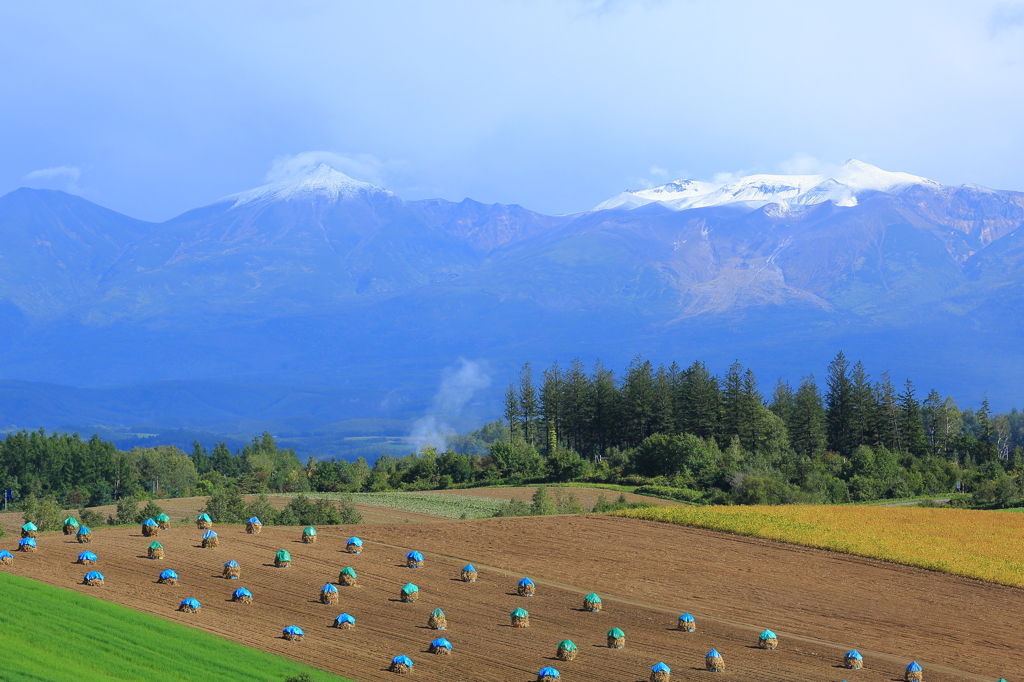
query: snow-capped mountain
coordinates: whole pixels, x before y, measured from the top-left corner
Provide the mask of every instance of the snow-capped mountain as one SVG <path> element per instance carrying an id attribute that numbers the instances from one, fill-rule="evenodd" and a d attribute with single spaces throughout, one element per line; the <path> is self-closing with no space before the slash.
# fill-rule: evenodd
<path id="1" fill-rule="evenodd" d="M 626 191 L 598 205 L 593 211 L 613 209 L 629 210 L 655 202 L 673 210 L 678 210 L 735 204 L 742 204 L 749 208 L 759 208 L 768 204 L 778 204 L 784 210 L 790 207 L 821 204 L 830 201 L 838 206 L 851 207 L 857 205 L 857 196 L 865 192 L 872 191 L 894 194 L 912 186 L 924 186 L 941 190 L 942 185 L 929 179 L 900 172 L 889 172 L 852 158 L 834 173 L 827 175 L 781 175 L 759 174 L 743 177 L 732 182 L 720 184 L 684 179 L 649 189 Z"/>
<path id="2" fill-rule="evenodd" d="M 390 191 L 368 183 L 356 180 L 336 170 L 327 164 L 323 163 L 308 168 L 299 174 L 224 198 L 221 202 L 234 200 L 233 208 L 260 201 L 313 201 L 320 200 L 332 203 L 342 199 L 350 199 L 360 195 L 375 194 L 393 196 Z"/>

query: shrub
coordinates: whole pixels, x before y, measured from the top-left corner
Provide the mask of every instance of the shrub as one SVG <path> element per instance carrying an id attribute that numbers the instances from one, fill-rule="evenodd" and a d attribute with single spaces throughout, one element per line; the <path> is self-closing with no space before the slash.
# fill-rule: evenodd
<path id="1" fill-rule="evenodd" d="M 644 485 L 637 488 L 634 492 L 637 494 L 676 500 L 687 502 L 696 502 L 705 497 L 705 493 L 699 491 L 686 488 L 678 488 L 665 486 L 649 485 Z"/>
<path id="2" fill-rule="evenodd" d="M 101 514 L 92 509 L 86 508 L 79 509 L 79 520 L 81 524 L 91 528 L 96 527 L 104 523 L 104 518 Z"/>
<path id="3" fill-rule="evenodd" d="M 494 514 L 495 517 L 507 517 L 528 516 L 532 514 L 531 506 L 525 502 L 512 497 L 509 502 L 498 509 Z"/>
<path id="4" fill-rule="evenodd" d="M 123 497 L 117 502 L 116 511 L 116 516 L 108 516 L 107 523 L 111 525 L 120 525 L 135 524 L 141 522 L 142 518 L 138 508 L 138 498 L 133 495 Z"/>
<path id="5" fill-rule="evenodd" d="M 338 504 L 338 509 L 341 524 L 357 524 L 362 523 L 363 518 L 351 498 L 342 498 Z M 465 513 L 461 518 L 465 518 Z"/>
<path id="6" fill-rule="evenodd" d="M 609 502 L 605 497 L 604 493 L 600 493 L 592 511 L 596 513 L 605 513 L 629 509 L 639 509 L 657 506 L 652 503 L 643 501 L 630 503 L 626 500 L 625 496 L 622 492 L 616 502 Z"/>
<path id="7" fill-rule="evenodd" d="M 242 523 L 247 518 L 244 500 L 236 488 L 231 487 L 215 490 L 208 499 L 206 505 L 202 511 L 208 514 L 214 523 Z"/>
<path id="8" fill-rule="evenodd" d="M 38 498 L 34 495 L 31 495 L 22 502 L 23 517 L 25 521 L 34 523 L 40 531 L 59 530 L 62 526 L 61 507 L 53 496 Z"/>
<path id="9" fill-rule="evenodd" d="M 547 486 L 539 486 L 536 490 L 532 498 L 531 515 L 550 515 L 555 513 L 555 507 L 547 492 Z"/>
<path id="10" fill-rule="evenodd" d="M 263 525 L 272 525 L 276 524 L 279 513 L 271 504 L 266 494 L 262 493 L 254 497 L 246 506 L 244 514 L 245 520 L 254 516 L 259 518 Z"/>
<path id="11" fill-rule="evenodd" d="M 140 521 L 149 518 L 154 518 L 163 513 L 163 509 L 150 499 L 139 515 L 140 517 Z"/>
<path id="12" fill-rule="evenodd" d="M 559 488 L 554 488 L 554 504 L 556 513 L 561 514 L 583 514 L 585 511 L 574 493 L 567 489 Z"/>
<path id="13" fill-rule="evenodd" d="M 282 525 L 337 525 L 345 523 L 359 523 L 362 519 L 361 515 L 350 500 L 346 499 L 336 505 L 333 501 L 325 498 L 313 502 L 306 495 L 299 495 L 292 499 L 278 517 L 278 523 Z"/>

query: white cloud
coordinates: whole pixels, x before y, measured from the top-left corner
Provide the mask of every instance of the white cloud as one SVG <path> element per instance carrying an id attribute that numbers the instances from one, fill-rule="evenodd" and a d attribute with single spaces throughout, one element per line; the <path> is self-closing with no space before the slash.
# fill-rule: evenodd
<path id="1" fill-rule="evenodd" d="M 446 417 L 457 417 L 465 405 L 477 391 L 488 387 L 491 383 L 486 361 L 475 361 L 459 358 L 456 366 L 445 368 L 439 388 L 433 399 L 429 413 L 414 423 L 410 437 L 417 450 L 426 445 L 434 446 L 440 450 L 445 450 L 448 435 L 454 430 L 442 420 Z"/>
<path id="2" fill-rule="evenodd" d="M 1017 4 L 997 6 L 992 12 L 989 18 L 988 26 L 990 37 L 994 37 L 1000 33 L 1015 28 L 1024 26 L 1024 4 L 1017 3 Z"/>
<path id="3" fill-rule="evenodd" d="M 296 176 L 311 167 L 323 163 L 355 179 L 381 186 L 385 185 L 390 172 L 401 166 L 401 162 L 383 162 L 370 154 L 341 154 L 329 151 L 307 151 L 292 155 L 287 155 L 276 158 L 265 176 L 268 183 Z"/>
<path id="4" fill-rule="evenodd" d="M 32 181 L 42 181 L 65 180 L 64 185 L 67 190 L 73 192 L 78 190 L 77 183 L 81 176 L 81 169 L 77 167 L 67 166 L 60 166 L 36 170 L 31 172 L 24 176 L 24 179 Z"/>

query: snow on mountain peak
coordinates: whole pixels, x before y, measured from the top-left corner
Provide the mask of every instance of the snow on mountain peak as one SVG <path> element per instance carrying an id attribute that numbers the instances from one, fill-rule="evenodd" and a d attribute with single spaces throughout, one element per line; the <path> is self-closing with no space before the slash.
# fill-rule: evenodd
<path id="1" fill-rule="evenodd" d="M 671 209 L 676 210 L 732 204 L 744 204 L 754 209 L 774 202 L 782 207 L 814 205 L 830 201 L 839 206 L 856 206 L 858 194 L 868 191 L 893 193 L 913 185 L 924 185 L 939 188 L 940 184 L 922 177 L 900 172 L 889 172 L 852 158 L 832 174 L 804 175 L 781 175 L 759 174 L 743 177 L 731 182 L 720 184 L 681 179 L 655 188 L 625 191 L 595 207 L 595 211 L 616 208 L 628 210 L 657 201 Z"/>
<path id="2" fill-rule="evenodd" d="M 299 174 L 224 198 L 235 201 L 232 208 L 259 201 L 311 201 L 317 199 L 325 200 L 331 203 L 369 193 L 391 195 L 389 191 L 369 183 L 356 180 L 336 170 L 325 162 L 309 167 Z"/>

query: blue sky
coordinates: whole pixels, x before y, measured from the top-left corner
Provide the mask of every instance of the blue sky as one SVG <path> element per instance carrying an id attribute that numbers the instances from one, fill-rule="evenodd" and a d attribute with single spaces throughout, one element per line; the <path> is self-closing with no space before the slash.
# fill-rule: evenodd
<path id="1" fill-rule="evenodd" d="M 515 203 L 552 214 L 584 210 L 621 191 L 685 176 L 708 180 L 720 173 L 810 171 L 852 158 L 954 184 L 973 182 L 996 188 L 1024 190 L 1024 4 L 1010 2 L 823 2 L 526 0 L 401 2 L 178 2 L 26 3 L 2 1 L 0 11 L 0 194 L 24 185 L 65 189 L 133 216 L 157 221 L 266 181 L 267 175 L 302 159 L 323 158 L 354 177 L 384 185 L 407 199 L 434 197 Z"/>

